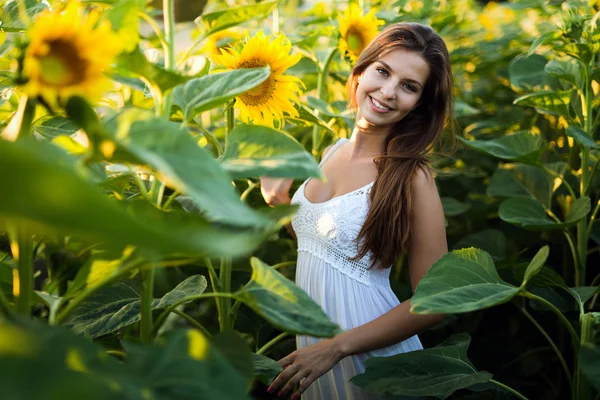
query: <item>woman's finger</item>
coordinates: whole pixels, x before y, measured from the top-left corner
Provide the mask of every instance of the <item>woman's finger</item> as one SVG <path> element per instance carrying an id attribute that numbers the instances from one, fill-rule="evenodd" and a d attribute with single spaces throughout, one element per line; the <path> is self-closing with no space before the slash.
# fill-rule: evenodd
<path id="1" fill-rule="evenodd" d="M 297 367 L 291 365 L 287 365 L 283 371 L 279 373 L 279 374 L 276 378 L 271 384 L 267 390 L 270 394 L 274 392 L 296 373 Z M 282 360 L 278 361 L 281 363 Z"/>
<path id="2" fill-rule="evenodd" d="M 296 385 L 300 384 L 300 381 L 308 375 L 307 371 L 300 370 L 293 376 L 288 380 L 286 385 L 279 391 L 278 396 L 281 397 L 290 391 L 293 390 Z"/>
<path id="3" fill-rule="evenodd" d="M 299 400 L 301 396 L 307 389 L 317 378 L 317 376 L 313 374 L 309 374 L 309 376 L 304 379 L 300 381 L 300 383 L 299 387 L 293 395 L 291 400 Z"/>

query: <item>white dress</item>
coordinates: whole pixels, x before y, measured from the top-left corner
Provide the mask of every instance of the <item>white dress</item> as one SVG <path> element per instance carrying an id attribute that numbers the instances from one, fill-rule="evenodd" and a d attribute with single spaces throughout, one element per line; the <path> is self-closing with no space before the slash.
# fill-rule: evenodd
<path id="1" fill-rule="evenodd" d="M 299 188 L 292 198 L 292 203 L 300 206 L 292 225 L 298 239 L 298 256 L 296 274 L 296 284 L 308 293 L 314 301 L 320 305 L 327 315 L 343 329 L 348 330 L 367 323 L 386 313 L 400 303 L 391 289 L 389 281 L 390 269 L 368 269 L 372 258 L 370 253 L 361 260 L 354 261 L 348 260 L 357 254 L 356 238 L 365 220 L 369 206 L 369 193 L 373 182 L 356 190 L 321 203 L 312 203 L 303 195 L 308 179 Z M 365 370 L 365 361 L 372 356 L 388 356 L 423 349 L 419 339 L 416 335 L 406 340 L 385 348 L 344 358 L 334 368 L 314 382 L 302 395 L 303 400 L 370 400 L 378 397 L 369 394 L 347 381 Z M 307 336 L 297 336 L 297 347 L 301 348 L 316 343 L 321 339 Z M 320 163 L 322 164 L 348 139 L 340 139 L 331 149 Z"/>

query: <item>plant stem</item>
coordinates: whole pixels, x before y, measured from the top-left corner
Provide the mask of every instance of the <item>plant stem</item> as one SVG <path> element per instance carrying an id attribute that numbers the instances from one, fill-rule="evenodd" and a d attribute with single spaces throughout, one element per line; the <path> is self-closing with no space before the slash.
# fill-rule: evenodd
<path id="1" fill-rule="evenodd" d="M 558 358 L 564 371 L 568 381 L 570 387 L 572 387 L 572 380 L 571 373 L 561 352 L 557 346 L 552 339 L 545 330 L 526 309 L 522 306 L 518 306 L 518 308 L 531 322 L 540 332 L 546 339 L 554 351 Z"/>
<path id="2" fill-rule="evenodd" d="M 165 63 L 165 70 L 175 70 L 176 66 L 175 53 L 175 21 L 174 0 L 163 0 L 163 15 L 166 46 Z M 162 111 L 162 115 L 167 118 L 170 118 L 171 113 L 172 91 L 169 91 L 163 98 Z"/>
<path id="3" fill-rule="evenodd" d="M 173 309 L 173 311 L 172 312 L 182 317 L 197 329 L 200 330 L 203 334 L 209 338 L 212 336 L 208 330 L 202 325 L 190 316 L 187 314 L 177 309 Z"/>
<path id="4" fill-rule="evenodd" d="M 265 354 L 272 347 L 280 341 L 285 338 L 291 335 L 292 334 L 288 332 L 284 332 L 274 338 L 264 345 L 255 353 L 258 354 Z"/>
<path id="5" fill-rule="evenodd" d="M 502 388 L 511 393 L 520 399 L 524 400 L 528 400 L 528 398 L 523 395 L 515 390 L 491 378 L 489 382 L 494 384 Z"/>
<path id="6" fill-rule="evenodd" d="M 297 264 L 296 263 L 296 261 L 289 261 L 280 263 L 277 264 L 272 266 L 273 269 L 278 269 L 293 265 Z"/>
<path id="7" fill-rule="evenodd" d="M 580 340 L 572 325 L 564 315 L 551 303 L 545 299 L 529 292 L 525 291 L 521 295 L 531 299 L 537 300 L 545 305 L 557 315 L 559 319 L 567 329 L 571 337 L 573 343 L 573 347 L 577 350 L 580 346 Z"/>
<path id="8" fill-rule="evenodd" d="M 181 299 L 164 310 L 157 319 L 154 325 L 153 332 L 157 332 L 160 327 L 170 312 L 172 312 L 175 308 L 181 304 L 201 299 L 219 297 L 227 297 L 232 299 L 236 299 L 238 297 L 234 294 L 230 293 L 204 293 L 199 295 L 191 296 Z"/>
<path id="9" fill-rule="evenodd" d="M 19 292 L 16 304 L 17 313 L 27 317 L 31 317 L 31 309 L 33 298 L 33 242 L 31 236 L 17 228 L 11 238 L 11 247 L 13 250 L 13 258 L 16 258 L 18 264 Z"/>
<path id="10" fill-rule="evenodd" d="M 148 342 L 151 340 L 153 323 L 152 308 L 152 303 L 154 299 L 154 291 L 153 293 L 154 286 L 155 268 L 152 266 L 146 269 L 141 269 L 140 273 L 141 277 L 141 291 L 140 295 L 141 307 L 140 311 L 141 315 L 140 332 L 141 341 Z"/>
<path id="11" fill-rule="evenodd" d="M 161 29 L 158 25 L 155 20 L 146 13 L 145 12 L 141 12 L 137 14 L 152 27 L 155 33 L 163 48 L 164 53 L 167 54 L 168 52 L 168 44 L 163 34 Z"/>
<path id="12" fill-rule="evenodd" d="M 318 98 L 322 100 L 326 100 L 327 89 L 327 78 L 329 73 L 329 69 L 332 61 L 337 51 L 337 47 L 333 47 L 329 52 L 326 57 L 323 67 L 319 70 L 319 74 L 317 84 L 317 94 Z M 319 134 L 320 128 L 316 123 L 313 127 L 312 138 L 312 154 L 315 158 L 318 154 L 320 145 Z M 318 111 L 316 111 L 316 115 L 318 116 Z"/>
<path id="13" fill-rule="evenodd" d="M 593 226 L 596 216 L 598 213 L 600 209 L 600 201 L 599 199 L 594 210 L 590 218 L 589 225 L 587 230 L 586 235 L 588 238 L 591 236 L 591 232 L 593 228 Z"/>
<path id="14" fill-rule="evenodd" d="M 164 210 L 168 210 L 171 204 L 177 196 L 179 196 L 181 193 L 176 190 L 167 198 L 167 199 L 165 202 L 162 207 Z"/>
<path id="15" fill-rule="evenodd" d="M 260 182 L 252 182 L 250 181 L 247 189 L 241 194 L 240 199 L 243 202 L 245 202 L 249 194 L 260 185 Z"/>
<path id="16" fill-rule="evenodd" d="M 120 358 L 124 360 L 127 358 L 127 354 L 124 352 L 117 350 L 105 350 L 106 354 L 118 356 Z"/>
<path id="17" fill-rule="evenodd" d="M 231 307 L 232 305 L 230 297 L 225 296 L 220 299 L 220 312 L 219 316 L 220 330 L 222 332 L 231 329 L 233 326 L 231 318 Z M 227 257 L 223 257 L 221 260 L 220 273 L 220 279 L 222 294 L 231 294 L 231 258 Z"/>

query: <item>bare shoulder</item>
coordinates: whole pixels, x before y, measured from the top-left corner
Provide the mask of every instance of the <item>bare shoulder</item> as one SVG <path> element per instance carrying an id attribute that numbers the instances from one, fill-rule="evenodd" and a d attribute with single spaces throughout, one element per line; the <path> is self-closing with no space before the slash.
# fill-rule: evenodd
<path id="1" fill-rule="evenodd" d="M 417 168 L 414 173 L 412 185 L 413 189 L 416 193 L 420 192 L 435 191 L 437 194 L 437 188 L 435 182 L 434 172 L 428 167 L 424 166 L 425 167 Z"/>
<path id="2" fill-rule="evenodd" d="M 324 149 L 322 153 L 322 157 L 323 159 L 326 155 L 331 149 L 335 144 L 334 142 L 333 144 L 331 144 Z"/>

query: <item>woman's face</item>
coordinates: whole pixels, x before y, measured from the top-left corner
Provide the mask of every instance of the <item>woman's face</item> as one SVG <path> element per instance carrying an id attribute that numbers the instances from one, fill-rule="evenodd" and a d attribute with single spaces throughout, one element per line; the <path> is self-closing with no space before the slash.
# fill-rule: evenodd
<path id="1" fill-rule="evenodd" d="M 397 122 L 401 120 L 411 111 L 418 106 L 423 89 L 429 75 L 430 69 L 426 61 L 419 53 L 399 48 L 380 56 L 378 60 L 369 65 L 359 78 L 359 83 L 356 90 L 356 99 L 358 110 L 356 122 L 360 128 L 381 128 L 390 129 Z"/>

